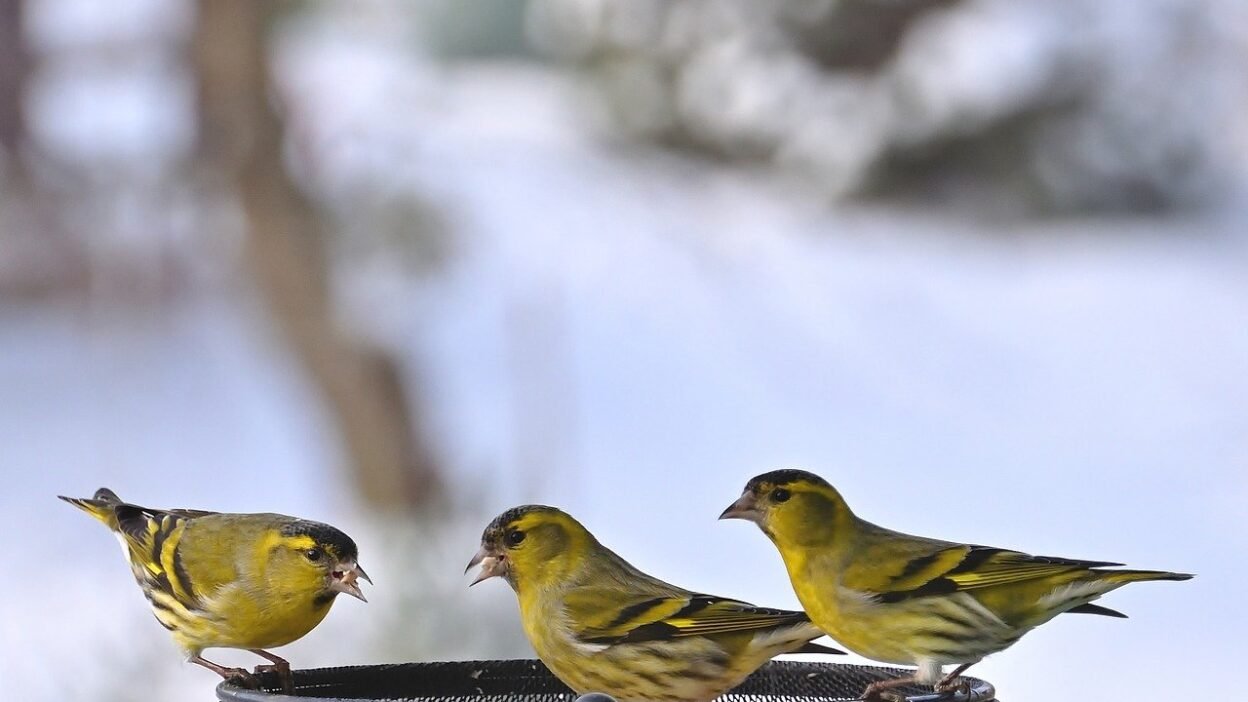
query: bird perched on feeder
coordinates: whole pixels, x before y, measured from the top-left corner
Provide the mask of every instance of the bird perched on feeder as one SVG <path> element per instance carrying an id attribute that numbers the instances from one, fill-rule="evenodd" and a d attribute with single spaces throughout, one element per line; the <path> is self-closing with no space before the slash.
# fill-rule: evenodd
<path id="1" fill-rule="evenodd" d="M 855 516 L 837 490 L 817 475 L 797 470 L 779 470 L 757 476 L 748 482 L 741 497 L 722 513 L 720 519 L 736 518 L 755 522 L 778 548 L 800 602 L 818 626 L 851 651 L 885 663 L 917 666 L 916 675 L 874 683 L 867 688 L 865 698 L 881 698 L 888 689 L 914 683 L 934 684 L 938 692 L 955 689 L 958 676 L 981 658 L 1009 647 L 1031 629 L 1065 612 L 1125 617 L 1122 613 L 1090 603 L 1106 593 L 1133 581 L 1188 580 L 1191 574 L 1113 568 L 1123 564 L 1036 556 L 999 548 L 953 543 L 899 533 L 875 525 Z M 958 666 L 941 678 L 945 664 Z"/>
<path id="2" fill-rule="evenodd" d="M 574 518 L 553 507 L 530 505 L 510 509 L 493 520 L 483 533 L 481 547 L 467 567 L 482 566 L 472 585 L 497 575 L 505 579 L 517 594 L 523 628 L 536 653 L 552 672 L 577 693 L 601 692 L 623 702 L 664 701 L 706 702 L 739 684 L 753 671 L 778 654 L 789 652 L 843 653 L 809 642 L 823 635 L 805 613 L 757 607 L 741 601 L 691 592 L 644 574 L 604 546 Z"/>
<path id="3" fill-rule="evenodd" d="M 110 489 L 100 488 L 91 499 L 60 497 L 104 523 L 117 537 L 157 620 L 186 652 L 191 662 L 253 687 L 258 681 L 242 668 L 226 668 L 202 658 L 203 649 L 215 647 L 246 649 L 270 661 L 272 665 L 258 666 L 255 673 L 276 672 L 287 690 L 291 689 L 289 662 L 265 650 L 291 643 L 309 632 L 324 619 L 337 595 L 344 593 L 365 601 L 357 579 L 371 581 L 357 561 L 357 544 L 333 526 L 278 514 L 234 514 L 182 509 L 159 510 L 122 502 Z"/>

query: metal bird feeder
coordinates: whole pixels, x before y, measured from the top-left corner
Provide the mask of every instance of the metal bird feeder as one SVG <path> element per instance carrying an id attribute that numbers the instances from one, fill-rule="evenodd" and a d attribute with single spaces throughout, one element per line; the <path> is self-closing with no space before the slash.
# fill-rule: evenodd
<path id="1" fill-rule="evenodd" d="M 392 701 L 417 702 L 576 702 L 579 696 L 557 679 L 539 660 L 504 660 L 416 663 L 329 668 L 293 671 L 295 696 L 282 694 L 279 680 L 272 672 L 260 675 L 261 690 L 246 689 L 224 681 L 216 689 L 220 702 L 281 702 L 285 700 L 318 700 L 324 702 Z M 885 667 L 782 661 L 770 661 L 737 687 L 719 698 L 720 702 L 807 702 L 857 699 L 867 685 L 878 680 L 906 675 L 912 671 Z M 911 702 L 992 702 L 995 698 L 994 688 L 984 680 L 962 677 L 967 686 L 955 692 L 935 694 L 928 688 L 913 687 L 896 689 Z"/>

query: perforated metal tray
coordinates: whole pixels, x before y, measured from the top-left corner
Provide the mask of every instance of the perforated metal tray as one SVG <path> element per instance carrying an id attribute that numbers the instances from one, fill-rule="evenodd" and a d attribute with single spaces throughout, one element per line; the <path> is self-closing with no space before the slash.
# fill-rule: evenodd
<path id="1" fill-rule="evenodd" d="M 416 663 L 300 670 L 293 671 L 296 697 L 281 694 L 278 679 L 271 673 L 261 676 L 262 690 L 245 689 L 223 681 L 216 689 L 220 702 L 278 702 L 295 699 L 328 702 L 353 702 L 371 700 L 426 702 L 573 702 L 578 696 L 552 675 L 539 660 L 507 660 Z M 760 668 L 739 686 L 718 699 L 722 702 L 786 702 L 854 700 L 870 682 L 908 674 L 912 671 L 883 667 L 783 661 L 773 661 Z M 963 678 L 969 685 L 969 692 L 933 694 L 930 688 L 901 688 L 896 691 L 908 695 L 911 702 L 991 702 L 996 694 L 989 683 L 973 678 Z"/>

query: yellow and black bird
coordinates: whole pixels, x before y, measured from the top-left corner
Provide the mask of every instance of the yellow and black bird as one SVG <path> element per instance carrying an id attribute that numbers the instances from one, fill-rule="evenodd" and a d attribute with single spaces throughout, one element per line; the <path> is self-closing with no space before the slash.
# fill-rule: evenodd
<path id="1" fill-rule="evenodd" d="M 706 702 L 739 684 L 753 671 L 778 654 L 789 652 L 843 653 L 810 642 L 824 634 L 801 612 L 762 608 L 740 601 L 691 592 L 644 574 L 601 544 L 587 529 L 569 515 L 553 507 L 530 505 L 506 510 L 484 530 L 480 549 L 467 567 L 482 566 L 473 584 L 500 575 L 517 593 L 523 628 L 538 656 L 556 676 L 578 693 L 601 692 L 622 701 Z"/>
<path id="2" fill-rule="evenodd" d="M 918 666 L 916 675 L 872 684 L 864 696 L 880 698 L 886 689 L 913 683 L 934 684 L 939 692 L 955 688 L 958 676 L 981 658 L 1009 647 L 1031 629 L 1065 612 L 1125 617 L 1122 613 L 1091 603 L 1105 593 L 1132 582 L 1158 580 L 1189 580 L 1190 574 L 1158 571 L 1117 569 L 1118 563 L 1034 556 L 1012 550 L 947 542 L 890 531 L 857 517 L 832 485 L 814 474 L 796 470 L 779 470 L 750 479 L 741 497 L 719 516 L 754 521 L 778 548 L 798 598 L 817 625 L 849 650 L 884 663 Z M 958 666 L 942 678 L 943 665 Z"/>
<path id="3" fill-rule="evenodd" d="M 246 649 L 273 663 L 256 669 L 275 671 L 289 690 L 291 682 L 288 662 L 265 650 L 291 643 L 309 632 L 324 619 L 337 595 L 343 593 L 365 600 L 356 579 L 371 581 L 358 563 L 356 543 L 340 530 L 325 524 L 272 513 L 234 514 L 182 509 L 150 509 L 121 501 L 110 489 L 100 488 L 91 499 L 60 497 L 104 523 L 118 538 L 137 581 L 158 620 L 186 652 L 191 662 L 252 685 L 256 680 L 244 669 L 223 667 L 201 657 L 203 649 L 217 647 Z"/>

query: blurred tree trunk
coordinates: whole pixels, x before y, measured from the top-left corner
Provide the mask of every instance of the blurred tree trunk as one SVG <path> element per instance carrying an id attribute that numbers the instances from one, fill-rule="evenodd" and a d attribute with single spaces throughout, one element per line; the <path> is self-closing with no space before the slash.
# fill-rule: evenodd
<path id="1" fill-rule="evenodd" d="M 35 62 L 23 33 L 23 18 L 27 5 L 26 0 L 0 0 L 0 164 L 0 272 L 0 296 L 39 297 L 69 291 L 84 291 L 87 286 L 87 267 L 82 248 L 56 217 L 57 207 L 55 195 L 41 189 L 33 176 L 29 160 L 37 154 L 31 142 L 24 107 L 24 101 Z"/>
<path id="2" fill-rule="evenodd" d="M 22 95 L 24 91 L 24 81 L 29 62 L 22 33 L 23 0 L 0 0 L 0 149 L 4 150 L 5 168 L 10 171 L 18 167 L 20 163 L 18 156 L 24 128 L 22 113 Z"/>
<path id="3" fill-rule="evenodd" d="M 317 212 L 293 183 L 283 164 L 283 126 L 271 77 L 267 42 L 272 24 L 285 5 L 251 0 L 200 0 L 194 48 L 199 94 L 200 159 L 212 174 L 220 174 L 239 195 L 247 217 L 246 263 L 274 318 L 327 403 L 338 426 L 360 493 L 373 504 L 391 508 L 423 506 L 435 501 L 440 489 L 433 461 L 421 440 L 396 362 L 383 348 L 367 347 L 349 337 L 336 323 L 330 295 L 323 226 Z"/>

